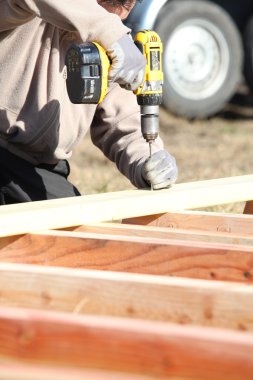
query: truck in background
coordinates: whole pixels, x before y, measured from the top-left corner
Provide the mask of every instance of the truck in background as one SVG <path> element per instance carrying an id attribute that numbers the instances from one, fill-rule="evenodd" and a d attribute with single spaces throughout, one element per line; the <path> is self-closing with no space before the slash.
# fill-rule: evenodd
<path id="1" fill-rule="evenodd" d="M 164 49 L 163 53 L 164 91 L 163 101 L 164 105 L 170 112 L 189 119 L 198 118 L 205 118 L 213 115 L 224 108 L 225 104 L 231 99 L 238 89 L 239 85 L 244 78 L 248 86 L 253 90 L 253 0 L 144 0 L 138 2 L 126 21 L 126 25 L 130 27 L 134 36 L 139 30 L 152 29 L 158 32 L 163 42 Z"/>

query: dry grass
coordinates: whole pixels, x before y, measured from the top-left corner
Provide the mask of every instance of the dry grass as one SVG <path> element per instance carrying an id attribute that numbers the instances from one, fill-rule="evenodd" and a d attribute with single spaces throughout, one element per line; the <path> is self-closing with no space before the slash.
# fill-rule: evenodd
<path id="1" fill-rule="evenodd" d="M 164 140 L 166 148 L 176 157 L 179 169 L 178 183 L 248 174 L 252 174 L 253 168 L 252 142 L 253 122 L 253 108 L 251 104 L 251 98 L 238 95 L 232 103 L 226 107 L 223 113 L 209 120 L 188 121 L 176 117 L 161 109 L 160 128 L 160 135 Z M 98 149 L 93 147 L 88 135 L 76 150 L 70 162 L 72 170 L 71 179 L 83 194 L 87 194 L 132 189 L 133 187 L 126 178 L 121 175 L 113 164 L 106 159 Z M 211 209 L 215 211 L 241 212 L 244 204 L 237 204 L 215 207 Z"/>

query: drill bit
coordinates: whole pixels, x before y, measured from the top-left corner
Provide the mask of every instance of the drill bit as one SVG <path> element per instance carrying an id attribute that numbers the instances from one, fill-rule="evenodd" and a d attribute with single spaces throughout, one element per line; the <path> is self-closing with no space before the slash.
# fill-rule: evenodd
<path id="1" fill-rule="evenodd" d="M 150 140 L 149 143 L 149 156 L 151 159 L 152 153 L 152 140 Z M 151 191 L 153 191 L 153 186 L 151 182 Z"/>
<path id="2" fill-rule="evenodd" d="M 149 141 L 149 155 L 150 153 L 149 157 L 151 158 L 152 154 L 152 141 Z"/>

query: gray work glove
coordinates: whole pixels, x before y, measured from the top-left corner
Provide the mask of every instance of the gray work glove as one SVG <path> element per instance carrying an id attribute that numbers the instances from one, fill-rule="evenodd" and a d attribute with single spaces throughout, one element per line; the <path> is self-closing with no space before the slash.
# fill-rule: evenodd
<path id="1" fill-rule="evenodd" d="M 178 171 L 175 158 L 166 151 L 162 150 L 155 153 L 145 161 L 142 167 L 142 176 L 145 181 L 152 186 L 154 190 L 160 189 L 167 188 L 174 184 L 177 178 Z"/>
<path id="2" fill-rule="evenodd" d="M 121 86 L 133 91 L 137 89 L 143 82 L 145 73 L 146 61 L 144 57 L 136 46 L 131 36 L 126 34 L 122 37 L 116 42 L 107 50 L 107 54 L 111 60 L 111 67 L 109 73 L 109 80 L 119 83 Z"/>

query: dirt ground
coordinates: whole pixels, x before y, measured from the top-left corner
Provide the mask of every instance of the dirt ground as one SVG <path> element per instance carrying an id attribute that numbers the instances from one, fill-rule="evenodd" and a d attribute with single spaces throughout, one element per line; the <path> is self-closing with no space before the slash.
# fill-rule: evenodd
<path id="1" fill-rule="evenodd" d="M 253 124 L 253 96 L 242 89 L 220 114 L 207 120 L 200 120 L 188 121 L 174 116 L 161 108 L 160 125 L 160 134 L 168 151 L 176 157 L 179 169 L 178 183 L 248 174 L 253 174 L 253 144 L 252 140 Z M 71 180 L 78 187 L 82 194 L 87 194 L 132 189 L 131 183 L 122 175 L 118 171 L 113 163 L 109 162 L 97 148 L 92 145 L 88 135 L 75 151 L 70 161 L 71 167 Z M 230 212 L 242 212 L 244 205 L 239 203 L 213 207 L 208 210 Z"/>

